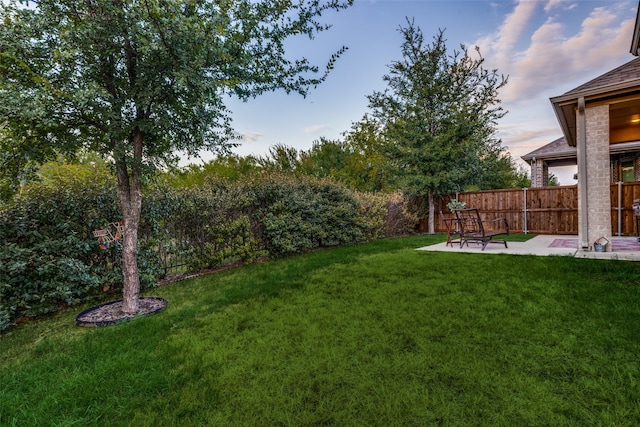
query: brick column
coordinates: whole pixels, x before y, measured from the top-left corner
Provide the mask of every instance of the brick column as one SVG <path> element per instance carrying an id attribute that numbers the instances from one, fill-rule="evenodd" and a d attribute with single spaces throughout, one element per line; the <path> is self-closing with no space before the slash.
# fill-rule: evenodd
<path id="1" fill-rule="evenodd" d="M 548 172 L 548 166 L 546 162 L 542 160 L 538 159 L 533 159 L 531 165 L 531 187 L 544 187 L 548 185 L 548 181 L 549 177 Z"/>
<path id="2" fill-rule="evenodd" d="M 604 105 L 593 107 L 587 107 L 585 111 L 586 125 L 586 181 L 587 201 L 588 229 L 588 241 L 591 247 L 596 239 L 604 237 L 611 241 L 611 232 L 610 168 L 609 141 L 609 105 Z"/>

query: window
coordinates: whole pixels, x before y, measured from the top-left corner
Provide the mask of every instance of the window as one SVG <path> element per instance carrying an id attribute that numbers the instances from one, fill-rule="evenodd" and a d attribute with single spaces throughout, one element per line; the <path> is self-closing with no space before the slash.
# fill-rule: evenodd
<path id="1" fill-rule="evenodd" d="M 632 160 L 626 160 L 621 162 L 621 181 L 626 182 L 630 182 L 635 181 L 634 166 L 634 161 Z"/>

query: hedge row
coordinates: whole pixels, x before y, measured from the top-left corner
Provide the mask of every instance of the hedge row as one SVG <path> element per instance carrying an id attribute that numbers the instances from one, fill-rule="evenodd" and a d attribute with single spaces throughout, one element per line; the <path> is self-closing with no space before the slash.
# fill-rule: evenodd
<path id="1" fill-rule="evenodd" d="M 238 182 L 210 179 L 201 187 L 180 190 L 161 185 L 145 188 L 138 254 L 142 288 L 154 287 L 162 273 L 160 253 L 166 258 L 167 247 L 186 258 L 189 271 L 212 268 L 230 261 L 240 260 L 248 262 L 259 257 L 279 257 L 319 248 L 360 243 L 392 235 L 404 234 L 414 228 L 415 220 L 407 213 L 402 197 L 355 193 L 332 181 L 271 175 Z M 91 232 L 120 219 L 114 182 L 103 177 L 68 179 L 48 185 L 33 185 L 22 193 L 8 209 L 0 212 L 0 318 L 0 332 L 21 317 L 33 317 L 52 312 L 62 307 L 92 300 L 107 292 L 121 292 L 122 282 L 116 245 L 104 251 Z"/>

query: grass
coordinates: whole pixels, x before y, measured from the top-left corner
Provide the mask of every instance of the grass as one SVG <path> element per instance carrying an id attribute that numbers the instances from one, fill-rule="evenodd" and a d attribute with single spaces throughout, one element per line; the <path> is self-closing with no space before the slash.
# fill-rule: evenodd
<path id="1" fill-rule="evenodd" d="M 532 239 L 538 235 L 536 234 L 530 234 L 516 233 L 514 234 L 504 235 L 499 237 L 500 239 L 505 240 L 511 242 L 525 242 Z"/>
<path id="2" fill-rule="evenodd" d="M 49 425 L 72 426 L 112 425 L 161 426 L 169 425 L 290 426 L 338 425 L 342 426 L 485 425 L 632 426 L 640 423 L 640 265 L 631 262 L 569 258 L 425 252 L 413 249 L 442 240 L 442 235 L 412 237 L 311 253 L 288 259 L 256 264 L 155 289 L 151 294 L 168 298 L 169 308 L 157 315 L 108 328 L 77 328 L 72 323 L 80 308 L 17 327 L 0 338 L 0 426 Z"/>

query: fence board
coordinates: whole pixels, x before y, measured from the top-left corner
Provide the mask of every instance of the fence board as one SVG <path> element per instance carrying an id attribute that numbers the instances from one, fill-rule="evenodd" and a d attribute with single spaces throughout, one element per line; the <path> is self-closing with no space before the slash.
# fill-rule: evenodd
<path id="1" fill-rule="evenodd" d="M 566 186 L 482 191 L 457 193 L 458 200 L 466 202 L 466 207 L 477 207 L 485 219 L 489 220 L 503 217 L 507 219 L 510 229 L 514 232 L 525 232 L 539 234 L 578 234 L 578 191 L 576 185 Z M 612 232 L 615 235 L 636 235 L 636 218 L 632 207 L 633 201 L 640 198 L 640 182 L 621 183 L 613 183 L 610 187 Z M 452 216 L 445 204 L 456 198 L 456 194 L 451 194 L 438 199 L 435 212 L 441 212 L 446 216 Z M 442 232 L 447 231 L 441 215 L 436 216 L 436 231 Z M 428 231 L 428 220 L 424 219 L 419 225 L 419 231 L 424 232 Z M 620 227 L 618 220 L 621 216 Z"/>
<path id="2" fill-rule="evenodd" d="M 612 233 L 615 234 L 620 230 L 623 235 L 637 235 L 635 214 L 632 206 L 635 199 L 640 199 L 640 182 L 629 182 L 621 184 L 621 188 L 616 184 L 611 186 L 610 193 L 611 199 Z M 620 222 L 617 221 L 619 216 L 621 217 Z"/>

